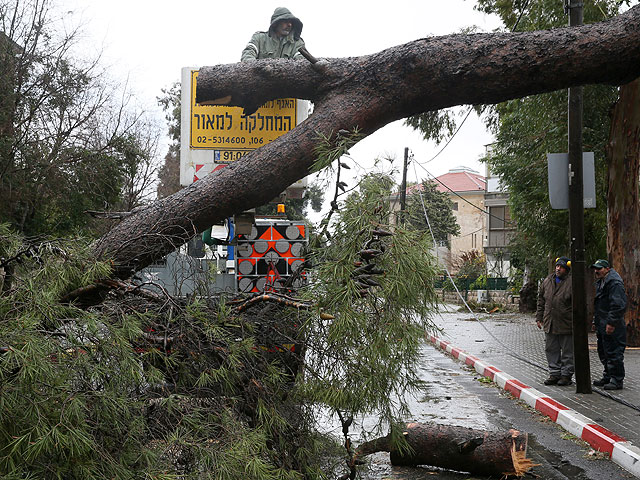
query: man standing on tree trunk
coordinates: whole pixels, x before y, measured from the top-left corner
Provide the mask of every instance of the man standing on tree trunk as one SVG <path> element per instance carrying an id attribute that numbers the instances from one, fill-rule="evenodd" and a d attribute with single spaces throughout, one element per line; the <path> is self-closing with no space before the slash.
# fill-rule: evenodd
<path id="1" fill-rule="evenodd" d="M 260 31 L 255 33 L 241 54 L 241 61 L 244 62 L 262 59 L 287 58 L 290 59 L 303 59 L 304 57 L 299 53 L 299 49 L 305 45 L 303 40 L 300 37 L 303 26 L 302 22 L 296 17 L 286 8 L 279 7 L 274 10 L 271 20 L 270 26 L 267 32 Z"/>
<path id="2" fill-rule="evenodd" d="M 574 371 L 573 342 L 572 335 L 572 296 L 570 272 L 571 261 L 565 256 L 556 259 L 555 272 L 544 279 L 538 294 L 536 317 L 537 327 L 545 331 L 545 352 L 549 368 L 549 378 L 544 381 L 544 385 L 558 385 L 563 386 L 571 384 Z"/>
<path id="3" fill-rule="evenodd" d="M 598 355 L 604 367 L 603 377 L 593 382 L 594 386 L 602 387 L 606 390 L 618 390 L 623 388 L 623 380 L 625 375 L 624 362 L 624 353 L 626 345 L 626 327 L 624 319 L 624 315 L 626 308 L 626 295 L 623 282 L 619 274 L 612 268 L 607 260 L 599 259 L 590 267 L 595 269 L 596 283 L 594 322 L 596 329 Z"/>

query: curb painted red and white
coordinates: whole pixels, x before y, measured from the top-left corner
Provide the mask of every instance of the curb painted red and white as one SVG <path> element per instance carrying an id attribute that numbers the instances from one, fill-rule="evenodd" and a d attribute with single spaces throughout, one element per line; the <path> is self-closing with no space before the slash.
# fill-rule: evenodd
<path id="1" fill-rule="evenodd" d="M 545 394 L 521 382 L 512 376 L 487 363 L 446 341 L 432 335 L 426 336 L 432 344 L 475 369 L 479 374 L 490 379 L 503 389 L 549 418 L 570 433 L 586 442 L 595 450 L 608 453 L 613 461 L 640 479 L 640 449 L 620 436 L 595 423 L 590 419 L 558 402 Z"/>

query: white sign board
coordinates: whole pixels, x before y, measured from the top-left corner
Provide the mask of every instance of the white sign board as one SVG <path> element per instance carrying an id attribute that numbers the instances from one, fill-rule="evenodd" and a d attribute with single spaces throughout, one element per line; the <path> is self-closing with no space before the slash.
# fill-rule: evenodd
<path id="1" fill-rule="evenodd" d="M 550 202 L 553 209 L 569 209 L 569 161 L 567 153 L 554 153 L 552 154 L 547 154 L 549 194 Z M 594 152 L 583 152 L 583 202 L 584 208 L 596 208 L 595 171 Z"/>

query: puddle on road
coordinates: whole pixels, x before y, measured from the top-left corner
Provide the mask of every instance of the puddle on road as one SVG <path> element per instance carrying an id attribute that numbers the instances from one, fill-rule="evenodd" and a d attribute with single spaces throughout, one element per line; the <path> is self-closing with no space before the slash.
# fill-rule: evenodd
<path id="1" fill-rule="evenodd" d="M 481 429 L 490 428 L 490 423 L 486 413 L 488 406 L 479 400 L 477 396 L 467 391 L 456 379 L 461 376 L 466 377 L 466 373 L 461 371 L 458 363 L 429 345 L 424 345 L 421 351 L 421 362 L 423 366 L 420 370 L 421 379 L 425 382 L 425 388 L 414 397 L 407 399 L 411 412 L 416 418 L 410 420 L 419 421 L 419 418 L 442 419 L 440 423 Z"/>

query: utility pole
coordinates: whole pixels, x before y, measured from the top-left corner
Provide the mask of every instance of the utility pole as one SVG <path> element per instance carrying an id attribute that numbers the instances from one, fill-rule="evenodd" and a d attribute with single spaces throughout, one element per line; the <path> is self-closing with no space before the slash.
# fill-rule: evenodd
<path id="1" fill-rule="evenodd" d="M 572 310 L 574 357 L 576 385 L 576 393 L 592 393 L 591 385 L 586 314 L 585 272 L 586 268 L 585 256 L 584 223 L 583 160 L 583 87 L 571 87 L 568 92 L 568 146 L 569 168 L 569 205 L 571 253 L 572 287 Z M 569 26 L 578 26 L 583 24 L 583 0 L 565 0 L 569 10 Z"/>
<path id="2" fill-rule="evenodd" d="M 400 189 L 400 216 L 401 222 L 399 223 L 404 223 L 405 219 L 406 201 L 407 177 L 408 160 L 409 154 L 408 156 L 409 148 L 405 147 L 404 151 L 404 155 L 403 174 L 402 181 Z"/>

